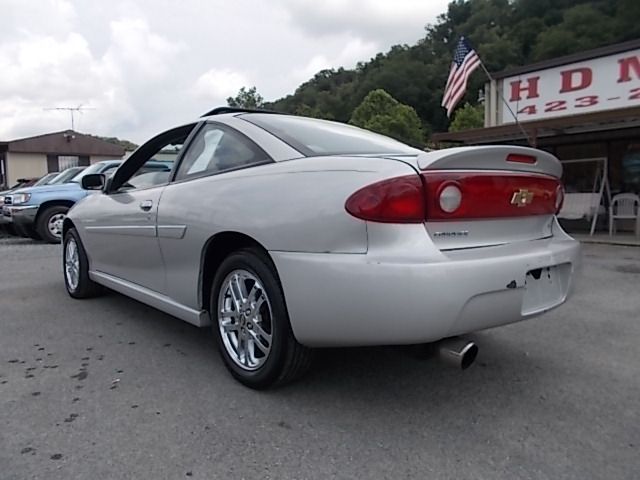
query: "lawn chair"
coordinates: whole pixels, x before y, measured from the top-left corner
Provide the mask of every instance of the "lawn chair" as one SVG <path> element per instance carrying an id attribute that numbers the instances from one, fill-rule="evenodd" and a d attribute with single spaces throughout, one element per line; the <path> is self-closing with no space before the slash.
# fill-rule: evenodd
<path id="1" fill-rule="evenodd" d="M 592 158 L 563 160 L 562 164 L 592 163 L 596 165 L 594 180 L 591 193 L 566 193 L 562 208 L 558 214 L 558 218 L 570 220 L 575 220 L 584 218 L 591 221 L 590 234 L 592 237 L 595 231 L 598 218 L 606 213 L 603 200 L 608 199 L 611 204 L 611 196 L 607 172 L 608 172 L 608 160 L 605 156 L 601 158 Z"/>
<path id="2" fill-rule="evenodd" d="M 622 219 L 635 220 L 635 226 L 634 231 L 636 236 L 640 236 L 640 198 L 638 195 L 630 193 L 621 193 L 623 194 L 618 194 L 613 197 L 609 209 L 609 235 L 612 236 L 615 231 L 615 220 Z"/>
<path id="3" fill-rule="evenodd" d="M 601 201 L 601 195 L 597 192 L 593 193 L 566 193 L 562 207 L 558 215 L 559 218 L 570 220 L 576 220 L 585 218 L 591 220 L 599 208 Z"/>

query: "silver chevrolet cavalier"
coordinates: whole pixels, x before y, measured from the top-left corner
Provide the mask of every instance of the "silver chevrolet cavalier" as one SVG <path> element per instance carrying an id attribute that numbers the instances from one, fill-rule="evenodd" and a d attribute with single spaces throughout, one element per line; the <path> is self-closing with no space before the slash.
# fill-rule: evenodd
<path id="1" fill-rule="evenodd" d="M 579 261 L 579 244 L 563 231 L 555 216 L 563 201 L 560 161 L 547 152 L 516 146 L 465 147 L 426 152 L 356 127 L 322 120 L 271 113 L 220 108 L 193 122 L 164 132 L 144 144 L 110 176 L 91 174 L 82 179 L 83 188 L 96 191 L 73 206 L 63 224 L 63 270 L 67 292 L 74 298 L 91 297 L 107 287 L 200 327 L 211 326 L 225 365 L 236 379 L 251 388 L 265 388 L 292 380 L 305 371 L 315 347 L 427 344 L 464 367 L 472 362 L 478 347 L 460 337 L 467 333 L 531 318 L 561 305 L 568 298 Z M 148 171 L 146 162 L 167 161 L 171 171 Z"/>

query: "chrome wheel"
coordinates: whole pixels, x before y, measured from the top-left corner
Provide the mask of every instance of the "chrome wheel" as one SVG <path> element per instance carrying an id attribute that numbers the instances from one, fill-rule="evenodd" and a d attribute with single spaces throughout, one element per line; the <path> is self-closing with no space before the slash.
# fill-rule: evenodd
<path id="1" fill-rule="evenodd" d="M 65 247 L 65 276 L 69 290 L 76 290 L 78 287 L 80 271 L 80 263 L 78 247 L 75 238 L 70 238 Z"/>
<path id="2" fill-rule="evenodd" d="M 260 280 L 254 275 L 246 270 L 238 269 L 229 273 L 222 283 L 218 297 L 218 324 L 224 347 L 230 358 L 244 370 L 253 371 L 261 367 L 267 360 L 271 350 L 273 329 L 273 314 L 269 299 Z"/>
<path id="3" fill-rule="evenodd" d="M 47 224 L 47 228 L 50 234 L 57 238 L 62 238 L 63 224 L 66 215 L 62 213 L 58 213 L 51 216 L 48 220 Z"/>

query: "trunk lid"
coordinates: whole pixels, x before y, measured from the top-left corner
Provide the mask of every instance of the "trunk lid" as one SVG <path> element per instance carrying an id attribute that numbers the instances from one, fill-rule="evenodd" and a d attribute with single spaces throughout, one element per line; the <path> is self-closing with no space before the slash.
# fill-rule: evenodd
<path id="1" fill-rule="evenodd" d="M 438 247 L 443 250 L 481 247 L 550 237 L 557 205 L 556 200 L 563 193 L 558 189 L 563 167 L 554 156 L 546 152 L 526 147 L 510 146 L 483 146 L 454 148 L 422 153 L 417 156 L 415 165 L 421 172 L 428 194 L 426 230 Z M 461 193 L 461 207 L 449 214 L 440 209 L 439 199 L 445 186 L 454 185 Z"/>

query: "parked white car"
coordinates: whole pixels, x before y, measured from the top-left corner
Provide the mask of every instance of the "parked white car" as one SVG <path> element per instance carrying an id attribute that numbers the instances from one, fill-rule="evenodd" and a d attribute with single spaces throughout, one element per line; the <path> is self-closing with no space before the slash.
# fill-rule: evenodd
<path id="1" fill-rule="evenodd" d="M 561 165 L 550 153 L 517 146 L 470 147 L 423 152 L 391 139 L 347 125 L 310 118 L 227 109 L 216 109 L 197 121 L 160 134 L 138 149 L 110 178 L 97 174 L 82 177 L 83 188 L 101 190 L 74 205 L 64 222 L 64 280 L 69 294 L 78 299 L 96 294 L 103 285 L 199 326 L 212 326 L 224 362 L 235 378 L 252 388 L 264 388 L 293 379 L 307 368 L 314 347 L 429 343 L 439 341 L 443 351 L 466 367 L 478 351 L 471 342 L 445 340 L 467 333 L 531 318 L 562 304 L 568 298 L 579 257 L 579 245 L 563 231 L 554 216 L 562 204 Z M 137 175 L 156 156 L 175 161 L 171 173 Z"/>

